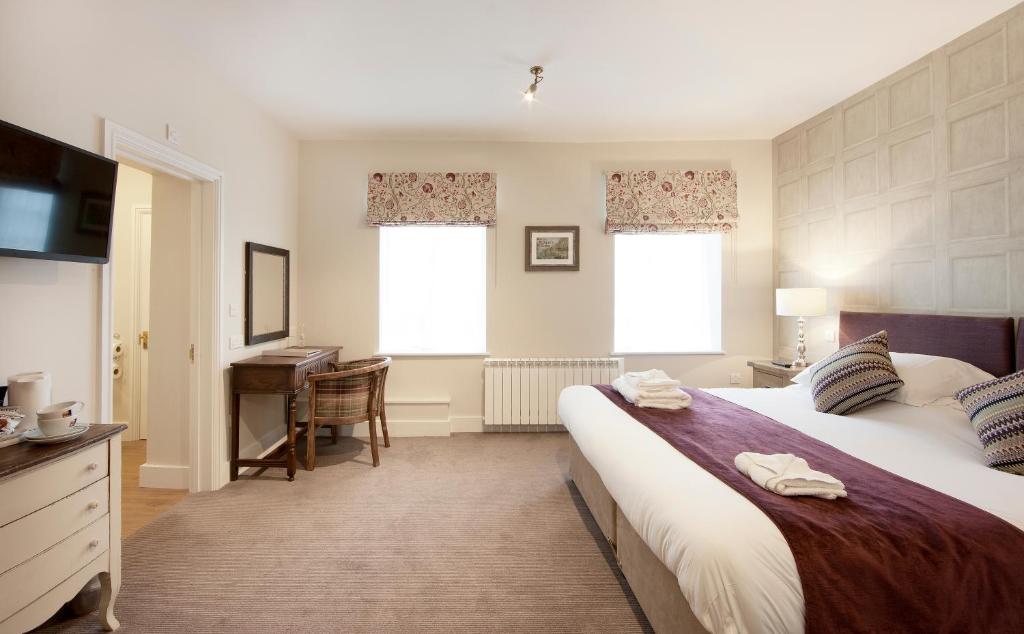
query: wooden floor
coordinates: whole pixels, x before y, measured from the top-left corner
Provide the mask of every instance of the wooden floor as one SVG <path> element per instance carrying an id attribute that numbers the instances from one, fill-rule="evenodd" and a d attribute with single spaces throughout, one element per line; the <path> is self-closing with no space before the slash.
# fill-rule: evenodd
<path id="1" fill-rule="evenodd" d="M 139 469 L 146 459 L 146 440 L 122 442 L 122 535 L 124 539 L 131 535 L 188 495 L 188 490 L 145 488 L 139 487 Z"/>

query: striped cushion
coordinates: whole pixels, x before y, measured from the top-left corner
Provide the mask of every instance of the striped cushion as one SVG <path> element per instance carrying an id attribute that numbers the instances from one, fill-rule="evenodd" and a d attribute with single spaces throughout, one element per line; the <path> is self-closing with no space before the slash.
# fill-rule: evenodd
<path id="1" fill-rule="evenodd" d="M 316 418 L 348 418 L 358 416 L 366 417 L 373 373 L 359 374 L 337 379 L 319 381 L 317 385 L 315 414 Z M 370 358 L 335 364 L 335 371 L 351 370 L 375 364 L 379 359 Z"/>
<path id="2" fill-rule="evenodd" d="M 810 381 L 816 411 L 841 415 L 851 413 L 884 398 L 901 387 L 903 383 L 896 372 L 888 352 L 888 336 L 885 330 L 843 347 L 822 361 L 812 376 Z"/>
<path id="3" fill-rule="evenodd" d="M 1024 476 L 1024 370 L 1014 374 L 984 382 L 960 391 L 957 396 L 970 418 L 984 448 L 986 463 L 991 468 Z"/>

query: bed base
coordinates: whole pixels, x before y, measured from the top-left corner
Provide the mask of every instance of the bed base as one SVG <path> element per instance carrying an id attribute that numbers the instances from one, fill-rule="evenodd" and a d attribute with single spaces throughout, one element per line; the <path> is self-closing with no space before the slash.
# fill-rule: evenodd
<path id="1" fill-rule="evenodd" d="M 677 578 L 654 554 L 623 515 L 598 474 L 570 436 L 571 450 L 569 473 L 591 514 L 615 553 L 618 565 L 655 632 L 678 632 L 686 634 L 707 634 L 691 610 L 679 587 Z"/>

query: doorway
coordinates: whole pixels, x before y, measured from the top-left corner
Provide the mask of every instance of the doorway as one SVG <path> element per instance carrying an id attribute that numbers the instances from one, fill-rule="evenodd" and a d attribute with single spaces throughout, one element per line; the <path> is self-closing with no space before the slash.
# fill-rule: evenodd
<path id="1" fill-rule="evenodd" d="M 107 120 L 105 124 L 105 154 L 130 169 L 149 174 L 152 179 L 151 203 L 137 202 L 132 210 L 132 230 L 120 232 L 129 236 L 137 257 L 112 252 L 110 263 L 101 267 L 101 351 L 100 421 L 111 422 L 122 416 L 132 421 L 129 434 L 148 443 L 139 479 L 142 485 L 184 489 L 193 492 L 217 489 L 227 481 L 224 416 L 220 410 L 224 402 L 220 349 L 220 321 L 222 173 L 180 152 Z M 134 319 L 130 328 L 117 319 L 117 297 L 129 294 L 120 280 L 146 268 L 138 263 L 143 258 L 147 223 L 149 235 L 149 303 L 139 300 L 146 292 L 139 273 L 135 278 L 140 287 L 132 298 Z M 135 377 L 147 388 L 138 390 L 131 401 L 139 409 L 136 415 L 118 409 L 118 380 L 125 383 Z M 120 340 L 121 348 L 138 350 L 133 366 L 119 369 L 118 359 L 110 353 Z M 171 435 L 158 419 L 172 418 L 178 424 Z M 159 300 L 174 298 L 171 309 L 156 306 Z M 180 215 L 161 214 L 161 209 L 181 209 Z M 174 249 L 159 248 L 163 240 L 175 243 Z M 139 306 L 149 304 L 148 329 L 146 312 Z M 173 217 L 180 222 L 168 224 L 164 221 Z"/>
<path id="2" fill-rule="evenodd" d="M 119 167 L 113 219 L 114 229 L 111 247 L 113 335 L 113 421 L 128 425 L 123 437 L 122 516 L 126 534 L 144 526 L 188 493 L 190 472 L 188 410 L 191 364 L 182 351 L 188 347 L 193 307 L 189 299 L 188 276 L 181 273 L 189 267 L 191 206 L 195 203 L 195 183 L 123 161 Z"/>

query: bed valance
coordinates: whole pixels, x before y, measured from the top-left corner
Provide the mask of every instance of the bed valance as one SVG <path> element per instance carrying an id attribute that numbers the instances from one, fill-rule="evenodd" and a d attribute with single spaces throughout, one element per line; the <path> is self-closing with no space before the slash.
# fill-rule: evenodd
<path id="1" fill-rule="evenodd" d="M 376 172 L 368 175 L 367 220 L 370 225 L 410 225 L 415 224 L 489 226 L 496 224 L 496 174 L 488 172 L 468 172 L 464 173 L 444 172 Z"/>
<path id="2" fill-rule="evenodd" d="M 724 233 L 736 228 L 738 220 L 736 172 L 728 170 L 647 170 L 643 171 L 615 171 L 606 173 L 606 233 L 684 232 L 697 233 Z"/>

